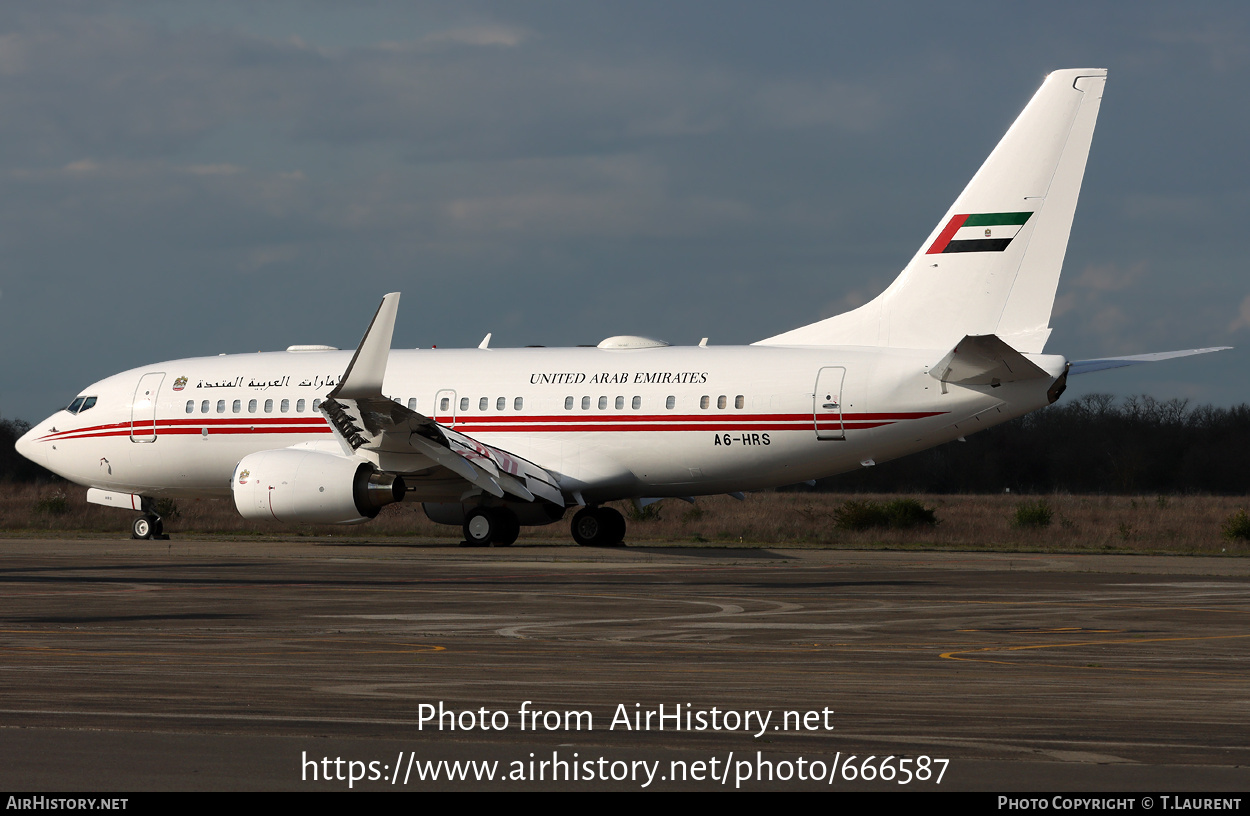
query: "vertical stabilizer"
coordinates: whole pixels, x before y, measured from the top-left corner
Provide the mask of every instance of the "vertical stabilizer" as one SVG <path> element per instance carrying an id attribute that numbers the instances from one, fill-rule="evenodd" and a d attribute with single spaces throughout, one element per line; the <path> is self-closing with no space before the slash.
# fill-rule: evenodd
<path id="1" fill-rule="evenodd" d="M 949 349 L 966 335 L 997 335 L 1020 352 L 1040 353 L 1050 332 L 1048 325 L 1106 77 L 1105 69 L 1069 69 L 1052 72 L 899 277 L 878 298 L 855 310 L 760 341 L 767 345 L 855 345 Z"/>

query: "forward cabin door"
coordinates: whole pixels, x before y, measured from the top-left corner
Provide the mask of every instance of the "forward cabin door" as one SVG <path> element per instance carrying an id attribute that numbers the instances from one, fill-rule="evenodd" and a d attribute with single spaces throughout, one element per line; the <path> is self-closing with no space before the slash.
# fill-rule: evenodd
<path id="1" fill-rule="evenodd" d="M 164 372 L 151 372 L 142 376 L 136 389 L 132 405 L 131 441 L 138 443 L 151 443 L 157 439 L 156 425 L 157 399 L 159 389 L 164 377 Z"/>
<path id="2" fill-rule="evenodd" d="M 818 440 L 845 440 L 842 406 L 842 391 L 846 370 L 843 366 L 829 366 L 819 369 L 815 387 L 813 409 L 814 424 Z"/>

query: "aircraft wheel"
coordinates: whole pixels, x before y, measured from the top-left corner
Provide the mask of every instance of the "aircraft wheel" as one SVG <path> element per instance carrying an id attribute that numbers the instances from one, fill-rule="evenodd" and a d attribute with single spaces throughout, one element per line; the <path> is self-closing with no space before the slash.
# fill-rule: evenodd
<path id="1" fill-rule="evenodd" d="M 624 519 L 619 512 L 609 507 L 583 508 L 574 517 L 571 524 L 572 537 L 581 546 L 614 546 L 620 544 L 624 537 L 626 526 Z"/>
<path id="2" fill-rule="evenodd" d="M 463 524 L 463 532 L 465 540 L 470 546 L 489 546 L 498 526 L 495 515 L 490 508 L 479 507 L 468 514 Z"/>
<path id="3" fill-rule="evenodd" d="M 144 515 L 135 519 L 132 525 L 132 539 L 148 540 L 157 538 L 163 534 L 163 525 L 160 518 L 152 515 Z"/>
<path id="4" fill-rule="evenodd" d="M 605 546 L 618 546 L 623 544 L 626 531 L 626 522 L 623 516 L 616 510 L 609 507 L 601 507 L 599 509 L 608 531 L 607 537 L 604 543 Z"/>
<path id="5" fill-rule="evenodd" d="M 491 545 L 503 547 L 512 545 L 518 538 L 521 526 L 516 514 L 505 508 L 498 508 L 493 511 L 495 518 L 495 528 L 491 540 Z"/>

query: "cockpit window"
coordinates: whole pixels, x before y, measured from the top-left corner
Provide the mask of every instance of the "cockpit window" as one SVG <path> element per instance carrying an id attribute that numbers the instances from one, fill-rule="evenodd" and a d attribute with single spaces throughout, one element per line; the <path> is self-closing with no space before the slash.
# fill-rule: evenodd
<path id="1" fill-rule="evenodd" d="M 97 396 L 79 396 L 65 409 L 72 414 L 78 414 L 88 410 L 95 406 L 97 400 Z"/>

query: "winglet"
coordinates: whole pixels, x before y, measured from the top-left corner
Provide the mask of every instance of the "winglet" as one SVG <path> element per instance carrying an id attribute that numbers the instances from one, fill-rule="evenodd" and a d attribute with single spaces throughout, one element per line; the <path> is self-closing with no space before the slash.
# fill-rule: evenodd
<path id="1" fill-rule="evenodd" d="M 400 293 L 389 293 L 384 297 L 352 360 L 337 387 L 326 396 L 330 398 L 355 399 L 381 395 L 397 312 Z"/>

